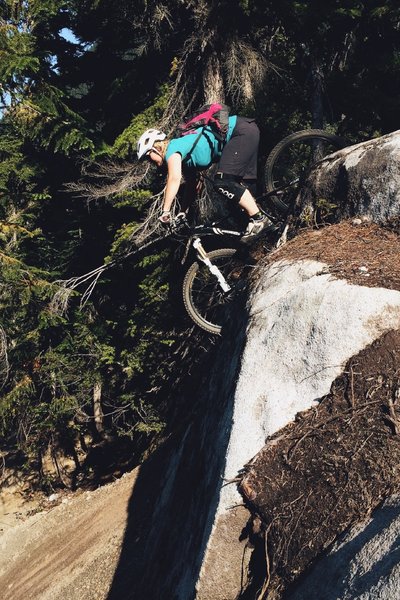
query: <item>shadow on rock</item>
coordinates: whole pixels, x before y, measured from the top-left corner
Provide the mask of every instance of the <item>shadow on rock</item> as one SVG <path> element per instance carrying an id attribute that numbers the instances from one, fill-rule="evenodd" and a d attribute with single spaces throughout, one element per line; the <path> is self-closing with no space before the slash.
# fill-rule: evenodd
<path id="1" fill-rule="evenodd" d="M 233 408 L 233 398 L 247 322 L 243 299 L 241 306 L 235 308 L 222 338 L 196 368 L 202 377 L 194 377 L 191 392 L 187 390 L 180 420 L 168 433 L 164 442 L 142 466 L 130 500 L 125 538 L 119 562 L 107 600 L 147 599 L 188 600 L 195 597 L 195 589 L 218 503 L 231 427 Z"/>

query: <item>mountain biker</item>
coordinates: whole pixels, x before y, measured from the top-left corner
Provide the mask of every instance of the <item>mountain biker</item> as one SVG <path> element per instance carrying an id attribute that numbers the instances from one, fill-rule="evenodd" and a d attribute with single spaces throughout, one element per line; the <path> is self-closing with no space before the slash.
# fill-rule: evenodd
<path id="1" fill-rule="evenodd" d="M 168 173 L 161 216 L 159 218 L 164 225 L 171 222 L 171 208 L 180 187 L 183 174 L 185 179 L 185 191 L 182 208 L 186 210 L 190 202 L 194 199 L 197 185 L 197 172 L 208 168 L 214 161 L 219 163 L 213 181 L 214 190 L 226 198 L 236 203 L 247 212 L 249 220 L 245 233 L 240 240 L 245 243 L 251 241 L 263 231 L 273 231 L 277 228 L 259 208 L 250 190 L 255 187 L 257 176 L 257 157 L 260 133 L 254 119 L 234 115 L 229 117 L 229 124 L 225 142 L 223 146 L 210 129 L 205 129 L 195 145 L 194 144 L 200 130 L 174 139 L 167 139 L 166 134 L 156 129 L 149 129 L 142 134 L 137 143 L 138 160 L 147 159 L 160 167 L 166 162 Z"/>

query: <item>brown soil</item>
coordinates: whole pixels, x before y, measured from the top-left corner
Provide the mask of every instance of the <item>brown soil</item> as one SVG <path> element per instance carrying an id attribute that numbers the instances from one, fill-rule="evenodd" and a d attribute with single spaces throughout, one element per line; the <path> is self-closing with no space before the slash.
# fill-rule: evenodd
<path id="1" fill-rule="evenodd" d="M 42 506 L 47 504 L 48 509 L 52 506 L 52 500 L 47 500 L 45 496 L 41 494 L 37 496 L 29 492 L 25 487 L 14 484 L 2 489 L 0 493 L 0 535 L 16 525 L 20 522 L 25 520 L 31 515 L 40 511 Z"/>
<path id="2" fill-rule="evenodd" d="M 343 374 L 333 384 L 330 392 L 315 409 L 299 414 L 295 421 L 270 438 L 264 448 L 248 467 L 239 487 L 246 503 L 256 519 L 261 518 L 263 531 L 262 554 L 267 550 L 267 560 L 262 574 L 269 599 L 282 597 L 282 593 L 306 568 L 317 555 L 331 544 L 336 537 L 351 525 L 362 520 L 389 495 L 399 489 L 400 477 L 400 331 L 391 331 L 349 361 Z M 254 574 L 253 588 L 261 585 Z M 249 594 L 250 586 L 246 598 L 255 597 Z"/>
<path id="3" fill-rule="evenodd" d="M 354 225 L 352 221 L 345 221 L 338 224 L 327 226 L 317 230 L 307 230 L 301 233 L 279 249 L 265 257 L 261 264 L 283 260 L 295 261 L 303 259 L 316 260 L 327 264 L 330 273 L 336 277 L 345 279 L 354 284 L 372 287 L 384 287 L 390 289 L 400 290 L 400 244 L 399 225 L 393 221 L 389 227 L 383 227 L 373 223 L 363 223 Z"/>
<path id="4" fill-rule="evenodd" d="M 127 520 L 127 508 L 137 474 L 136 470 L 115 482 L 94 491 L 62 496 L 58 495 L 58 501 L 62 498 L 61 503 L 50 510 L 46 509 L 25 519 L 12 527 L 7 523 L 8 527 L 0 536 L 0 586 L 2 600 L 19 600 L 23 598 L 35 600 L 103 600 L 107 597 L 119 559 Z"/>

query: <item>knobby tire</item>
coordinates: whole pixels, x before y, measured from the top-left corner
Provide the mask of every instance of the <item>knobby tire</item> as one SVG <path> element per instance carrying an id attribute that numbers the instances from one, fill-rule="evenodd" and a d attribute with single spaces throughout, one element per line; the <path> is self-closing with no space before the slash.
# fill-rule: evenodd
<path id="1" fill-rule="evenodd" d="M 204 330 L 213 334 L 220 334 L 224 320 L 224 315 L 228 306 L 232 300 L 242 279 L 242 271 L 245 264 L 235 248 L 224 248 L 208 252 L 208 256 L 212 263 L 218 267 L 232 288 L 231 292 L 223 293 L 217 279 L 200 260 L 196 260 L 189 268 L 184 278 L 183 285 L 183 299 L 186 310 L 193 321 Z"/>
<path id="2" fill-rule="evenodd" d="M 320 129 L 308 129 L 302 131 L 296 132 L 286 137 L 277 144 L 272 150 L 268 156 L 265 167 L 265 185 L 267 193 L 275 192 L 281 187 L 289 183 L 291 173 L 295 174 L 302 182 L 313 165 L 326 156 L 348 145 L 348 142 L 343 138 Z M 319 152 L 322 155 L 315 160 L 311 159 L 307 165 L 296 164 L 296 160 L 295 151 L 296 147 L 300 148 L 302 143 L 311 145 L 314 142 L 321 142 Z M 283 191 L 282 196 L 286 200 L 282 200 L 279 195 L 272 196 L 272 201 L 277 210 L 283 213 L 287 213 L 290 204 L 289 195 Z M 292 191 L 292 197 L 296 192 L 298 185 L 294 184 Z M 293 150 L 293 159 L 288 153 Z M 286 173 L 288 181 L 285 181 Z"/>

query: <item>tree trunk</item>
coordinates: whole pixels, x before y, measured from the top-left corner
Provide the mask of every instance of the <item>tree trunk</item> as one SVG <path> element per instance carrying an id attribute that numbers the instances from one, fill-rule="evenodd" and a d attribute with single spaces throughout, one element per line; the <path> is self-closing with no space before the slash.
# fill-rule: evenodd
<path id="1" fill-rule="evenodd" d="M 7 342 L 6 335 L 0 324 L 0 389 L 5 383 L 8 377 L 10 368 L 9 365 L 7 351 Z"/>
<path id="2" fill-rule="evenodd" d="M 311 72 L 312 92 L 311 104 L 312 116 L 312 128 L 323 129 L 324 125 L 323 97 L 324 77 L 322 69 L 318 61 L 313 61 Z"/>
<path id="3" fill-rule="evenodd" d="M 100 381 L 95 382 L 93 390 L 93 405 L 94 421 L 97 433 L 102 437 L 104 436 L 104 416 L 101 404 L 102 389 L 102 385 Z"/>
<path id="4" fill-rule="evenodd" d="M 208 59 L 208 60 L 203 73 L 203 79 L 204 97 L 205 103 L 224 102 L 225 100 L 224 82 L 222 73 L 221 64 L 219 60 L 215 54 L 212 54 Z"/>

